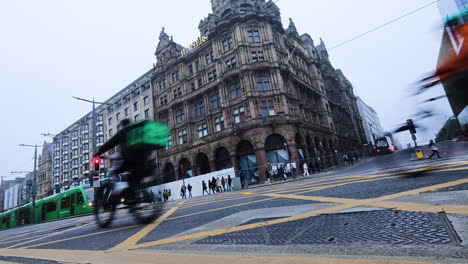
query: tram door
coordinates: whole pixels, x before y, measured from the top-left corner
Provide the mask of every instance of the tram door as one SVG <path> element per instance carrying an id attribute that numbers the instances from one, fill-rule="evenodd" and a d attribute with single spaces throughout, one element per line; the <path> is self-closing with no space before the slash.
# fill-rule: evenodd
<path id="1" fill-rule="evenodd" d="M 43 203 L 42 205 L 41 216 L 41 221 L 45 221 L 46 220 L 47 208 L 47 203 Z"/>
<path id="2" fill-rule="evenodd" d="M 70 208 L 70 214 L 72 217 L 75 213 L 75 205 L 76 203 L 75 198 L 76 196 L 74 192 L 72 195 L 71 193 L 70 200 L 71 203 Z"/>

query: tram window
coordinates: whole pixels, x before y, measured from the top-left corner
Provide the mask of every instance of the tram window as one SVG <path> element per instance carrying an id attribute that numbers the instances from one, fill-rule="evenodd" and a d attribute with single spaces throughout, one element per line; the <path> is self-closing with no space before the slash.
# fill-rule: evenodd
<path id="1" fill-rule="evenodd" d="M 70 206 L 70 197 L 64 197 L 66 198 L 62 198 L 61 201 L 61 206 L 62 210 L 64 208 L 69 208 Z"/>
<path id="2" fill-rule="evenodd" d="M 84 202 L 83 195 L 80 191 L 78 194 L 77 192 L 77 204 L 83 204 Z"/>
<path id="3" fill-rule="evenodd" d="M 48 203 L 47 204 L 47 212 L 51 212 L 56 211 L 56 200 L 53 201 Z"/>

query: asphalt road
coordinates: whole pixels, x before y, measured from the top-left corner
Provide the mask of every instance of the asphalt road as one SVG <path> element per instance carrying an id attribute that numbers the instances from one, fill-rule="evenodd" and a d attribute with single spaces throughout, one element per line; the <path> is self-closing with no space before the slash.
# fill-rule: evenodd
<path id="1" fill-rule="evenodd" d="M 64 261 L 75 263 L 111 263 L 112 258 L 116 258 L 113 263 L 126 263 L 126 258 L 136 252 L 142 253 L 133 259 L 137 262 L 148 263 L 158 254 L 175 254 L 172 259 L 182 261 L 186 258 L 194 263 L 200 256 L 200 263 L 219 262 L 219 253 L 227 259 L 232 255 L 249 256 L 256 258 L 278 258 L 270 261 L 279 263 L 293 261 L 304 263 L 314 259 L 318 263 L 339 263 L 344 260 L 357 259 L 362 263 L 377 263 L 383 258 L 390 263 L 436 263 L 443 261 L 450 263 L 466 263 L 468 252 L 464 234 L 468 233 L 468 205 L 466 200 L 468 191 L 468 143 L 445 142 L 440 145 L 442 159 L 410 161 L 413 152 L 404 150 L 392 154 L 375 157 L 355 165 L 290 181 L 233 192 L 228 192 L 180 201 L 171 201 L 159 206 L 161 217 L 151 225 L 138 225 L 127 211 L 120 210 L 111 228 L 103 229 L 96 226 L 93 215 L 1 231 L 0 236 L 0 260 L 22 263 L 37 263 L 37 259 Z M 320 262 L 318 255 L 322 259 L 341 256 L 330 262 Z"/>

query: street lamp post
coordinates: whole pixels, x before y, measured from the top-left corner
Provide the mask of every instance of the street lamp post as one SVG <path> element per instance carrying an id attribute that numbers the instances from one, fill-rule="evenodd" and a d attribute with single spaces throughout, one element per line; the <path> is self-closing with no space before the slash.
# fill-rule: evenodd
<path id="1" fill-rule="evenodd" d="M 94 98 L 91 100 L 89 100 L 77 97 L 73 97 L 74 99 L 87 102 L 90 103 L 92 103 L 92 110 L 93 128 L 93 138 L 92 136 L 93 142 L 93 153 L 96 153 L 97 149 L 96 148 L 96 122 L 95 109 L 95 105 L 98 104 L 112 105 L 112 104 L 101 102 L 96 102 Z"/>
<path id="2" fill-rule="evenodd" d="M 18 146 L 27 147 L 33 147 L 35 148 L 34 157 L 34 168 L 33 173 L 32 192 L 32 199 L 31 218 L 31 223 L 34 223 L 35 215 L 35 206 L 36 194 L 36 190 L 37 170 L 36 168 L 37 164 L 37 148 L 38 148 L 37 144 L 35 145 L 21 144 Z M 43 146 L 38 146 L 41 147 Z"/>

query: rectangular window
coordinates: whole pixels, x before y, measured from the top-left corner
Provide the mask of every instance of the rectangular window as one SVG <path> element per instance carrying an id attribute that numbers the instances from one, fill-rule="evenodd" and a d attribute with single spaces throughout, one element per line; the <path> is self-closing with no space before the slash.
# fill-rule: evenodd
<path id="1" fill-rule="evenodd" d="M 264 55 L 263 51 L 252 51 L 251 54 L 252 62 L 257 62 L 264 61 Z"/>
<path id="2" fill-rule="evenodd" d="M 72 136 L 73 138 L 78 137 L 78 130 L 74 130 L 72 133 Z"/>
<path id="3" fill-rule="evenodd" d="M 229 85 L 229 91 L 231 100 L 235 99 L 241 96 L 242 94 L 242 89 L 239 81 L 233 84 Z"/>
<path id="4" fill-rule="evenodd" d="M 129 108 L 128 107 L 124 109 L 124 113 L 126 117 L 127 116 L 129 115 Z"/>
<path id="5" fill-rule="evenodd" d="M 205 57 L 206 63 L 207 65 L 212 63 L 213 61 L 213 51 L 210 51 L 212 52 L 206 54 Z"/>
<path id="6" fill-rule="evenodd" d="M 198 88 L 201 88 L 203 86 L 203 82 L 201 78 L 199 79 L 198 79 L 197 83 L 198 81 Z"/>
<path id="7" fill-rule="evenodd" d="M 172 148 L 173 144 L 172 139 L 172 135 L 171 137 L 169 134 L 168 139 L 166 146 L 166 149 L 168 149 Z"/>
<path id="8" fill-rule="evenodd" d="M 166 114 L 162 115 L 160 115 L 160 118 L 159 118 L 161 122 L 165 124 L 169 124 L 169 116 Z"/>
<path id="9" fill-rule="evenodd" d="M 174 99 L 179 98 L 182 96 L 182 91 L 180 87 L 173 90 L 173 97 Z"/>
<path id="10" fill-rule="evenodd" d="M 215 81 L 217 79 L 217 75 L 216 70 L 213 71 L 208 73 L 208 81 L 211 82 Z"/>
<path id="11" fill-rule="evenodd" d="M 89 125 L 87 124 L 83 124 L 82 129 L 84 131 L 90 130 L 89 129 Z"/>
<path id="12" fill-rule="evenodd" d="M 228 69 L 232 69 L 237 67 L 237 61 L 236 57 L 234 57 L 226 61 L 225 62 L 226 68 Z"/>
<path id="13" fill-rule="evenodd" d="M 54 201 L 47 203 L 47 209 L 46 209 L 48 213 L 51 212 L 55 212 L 57 210 L 56 205 L 56 200 L 52 200 Z"/>
<path id="14" fill-rule="evenodd" d="M 275 115 L 274 104 L 273 105 L 273 100 L 268 100 L 266 101 L 260 101 L 261 109 L 262 116 L 271 116 Z"/>
<path id="15" fill-rule="evenodd" d="M 108 120 L 108 125 L 112 125 L 112 117 L 109 117 Z"/>
<path id="16" fill-rule="evenodd" d="M 193 69 L 193 65 L 191 63 L 188 67 L 189 75 L 193 75 L 194 71 Z"/>
<path id="17" fill-rule="evenodd" d="M 270 88 L 269 78 L 266 76 L 258 76 L 256 77 L 257 89 L 259 91 L 268 91 L 272 90 Z"/>
<path id="18" fill-rule="evenodd" d="M 179 145 L 181 145 L 187 142 L 187 131 L 185 128 L 184 130 L 178 131 L 178 141 Z"/>
<path id="19" fill-rule="evenodd" d="M 70 206 L 70 197 L 64 197 L 66 198 L 62 198 L 61 201 L 61 209 L 65 208 L 69 208 Z"/>
<path id="20" fill-rule="evenodd" d="M 145 97 L 144 98 L 144 105 L 148 105 L 149 103 L 149 97 L 147 96 Z"/>
<path id="21" fill-rule="evenodd" d="M 195 63 L 195 68 L 196 72 L 199 72 L 201 69 L 200 61 L 198 60 L 196 60 Z"/>
<path id="22" fill-rule="evenodd" d="M 194 91 L 196 90 L 195 82 L 192 82 L 191 85 L 191 90 Z"/>
<path id="23" fill-rule="evenodd" d="M 218 117 L 214 119 L 215 121 L 215 131 L 218 132 L 224 129 L 224 118 L 225 117 L 221 116 L 219 117 Z"/>
<path id="24" fill-rule="evenodd" d="M 109 129 L 109 137 L 112 137 L 113 135 L 113 129 Z"/>
<path id="25" fill-rule="evenodd" d="M 258 30 L 249 30 L 248 33 L 248 42 L 255 43 L 261 42 L 260 41 L 260 35 Z"/>
<path id="26" fill-rule="evenodd" d="M 103 125 L 100 125 L 96 127 L 96 132 L 103 132 Z"/>
<path id="27" fill-rule="evenodd" d="M 144 112 L 144 117 L 145 119 L 149 119 L 150 115 L 149 117 L 149 109 L 146 109 Z"/>
<path id="28" fill-rule="evenodd" d="M 160 91 L 161 90 L 162 90 L 166 88 L 166 80 L 165 79 L 161 79 L 159 82 Z"/>
<path id="29" fill-rule="evenodd" d="M 140 117 L 138 113 L 136 116 L 135 114 L 134 120 L 136 121 L 140 120 Z"/>
<path id="30" fill-rule="evenodd" d="M 161 96 L 160 99 L 160 104 L 161 106 L 166 105 L 168 104 L 167 95 L 163 95 L 165 96 Z"/>
<path id="31" fill-rule="evenodd" d="M 229 37 L 223 40 L 223 51 L 226 52 L 232 49 L 233 47 L 233 42 L 232 37 Z"/>
<path id="32" fill-rule="evenodd" d="M 180 77 L 179 75 L 179 71 L 176 71 L 172 73 L 172 81 L 174 82 L 178 81 Z"/>
<path id="33" fill-rule="evenodd" d="M 245 109 L 242 105 L 242 107 L 237 108 L 233 110 L 234 118 L 234 123 L 237 124 L 241 122 L 245 121 Z"/>
<path id="34" fill-rule="evenodd" d="M 176 109 L 175 115 L 176 113 L 176 123 L 180 123 L 184 121 L 185 121 L 185 114 L 182 108 L 177 110 Z"/>
<path id="35" fill-rule="evenodd" d="M 201 124 L 197 126 L 198 137 L 201 138 L 207 136 L 208 134 L 207 124 L 205 123 Z"/>
<path id="36" fill-rule="evenodd" d="M 119 121 L 120 121 L 120 113 L 117 113 L 116 116 L 116 120 Z"/>
<path id="37" fill-rule="evenodd" d="M 205 115 L 205 107 L 203 101 L 201 101 L 195 104 L 195 114 L 196 116 L 200 116 Z"/>
<path id="38" fill-rule="evenodd" d="M 211 107 L 212 109 L 216 109 L 220 107 L 221 107 L 221 101 L 219 93 L 219 91 L 217 91 L 217 92 L 213 94 L 209 97 L 211 97 Z"/>

